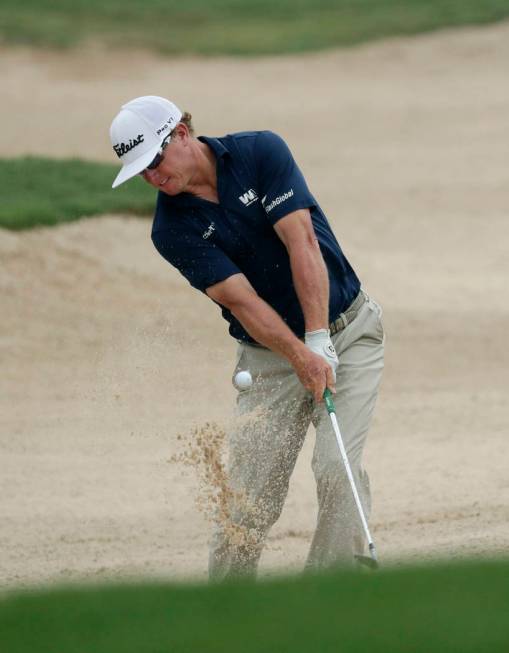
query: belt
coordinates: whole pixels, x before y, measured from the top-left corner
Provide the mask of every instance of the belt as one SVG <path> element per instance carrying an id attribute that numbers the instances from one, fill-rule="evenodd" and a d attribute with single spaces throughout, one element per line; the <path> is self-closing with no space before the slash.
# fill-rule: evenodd
<path id="1" fill-rule="evenodd" d="M 350 306 L 346 310 L 345 312 L 341 313 L 337 319 L 330 323 L 329 328 L 331 337 L 332 336 L 341 331 L 356 318 L 360 309 L 368 299 L 366 294 L 361 290 Z"/>

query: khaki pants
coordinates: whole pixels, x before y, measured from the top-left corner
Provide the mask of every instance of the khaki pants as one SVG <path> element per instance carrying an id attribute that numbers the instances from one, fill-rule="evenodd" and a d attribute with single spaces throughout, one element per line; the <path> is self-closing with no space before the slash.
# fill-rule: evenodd
<path id="1" fill-rule="evenodd" d="M 275 353 L 260 347 L 243 344 L 239 346 L 239 359 L 235 371 L 250 370 L 254 382 L 250 389 L 238 393 L 236 414 L 238 425 L 229 435 L 229 452 L 228 473 L 232 491 L 230 523 L 217 525 L 210 547 L 209 570 L 211 579 L 219 580 L 238 575 L 255 575 L 257 566 L 268 531 L 279 517 L 287 494 L 290 478 L 310 423 L 316 428 L 316 437 L 312 465 L 317 487 L 318 509 L 317 523 L 307 561 L 308 568 L 321 568 L 342 564 L 352 564 L 356 553 L 363 553 L 364 537 L 351 490 L 328 414 L 323 403 L 315 405 L 309 392 L 304 389 L 288 361 Z M 367 517 L 370 511 L 370 496 L 368 476 L 361 466 L 362 452 L 374 408 L 383 367 L 384 338 L 380 306 L 366 295 L 366 300 L 355 319 L 332 338 L 339 358 L 335 402 L 338 420 L 355 480 Z"/>

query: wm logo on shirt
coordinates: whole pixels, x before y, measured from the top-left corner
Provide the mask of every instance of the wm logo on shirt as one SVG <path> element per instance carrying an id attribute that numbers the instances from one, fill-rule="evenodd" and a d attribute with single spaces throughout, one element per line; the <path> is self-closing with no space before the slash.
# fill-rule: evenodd
<path id="1" fill-rule="evenodd" d="M 248 191 L 240 196 L 239 195 L 239 199 L 246 207 L 258 200 L 258 197 L 256 193 L 253 189 L 249 189 Z"/>

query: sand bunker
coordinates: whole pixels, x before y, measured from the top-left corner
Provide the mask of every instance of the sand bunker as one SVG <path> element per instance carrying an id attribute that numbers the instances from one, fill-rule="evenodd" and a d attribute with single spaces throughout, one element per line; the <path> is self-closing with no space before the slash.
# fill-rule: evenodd
<path id="1" fill-rule="evenodd" d="M 21 49 L 3 50 L 0 58 L 3 92 L 0 114 L 9 129 L 2 139 L 2 156 L 34 153 L 113 160 L 107 140 L 108 124 L 122 101 L 146 93 L 166 94 L 193 113 L 198 131 L 212 135 L 240 129 L 272 128 L 288 140 L 366 289 L 383 305 L 388 338 L 385 380 L 364 458 L 373 486 L 373 532 L 382 561 L 505 552 L 509 542 L 509 502 L 506 393 L 508 385 L 507 306 L 509 172 L 507 166 L 509 25 L 451 32 L 302 57 L 259 60 L 163 60 L 150 55 L 130 56 L 130 70 L 118 65 L 122 54 L 98 51 L 54 54 Z M 0 582 L 4 587 L 60 580 L 145 575 L 206 577 L 208 522 L 195 505 L 200 483 L 193 469 L 174 461 L 180 450 L 177 436 L 214 422 L 221 428 L 230 421 L 235 394 L 230 381 L 236 351 L 217 309 L 157 256 L 149 240 L 150 222 L 119 216 L 107 216 L 20 234 L 0 231 L 2 310 L 0 333 L 2 348 L 0 519 Z M 316 516 L 315 492 L 310 463 L 314 434 L 310 432 L 295 470 L 283 516 L 272 531 L 261 562 L 262 574 L 303 566 Z"/>

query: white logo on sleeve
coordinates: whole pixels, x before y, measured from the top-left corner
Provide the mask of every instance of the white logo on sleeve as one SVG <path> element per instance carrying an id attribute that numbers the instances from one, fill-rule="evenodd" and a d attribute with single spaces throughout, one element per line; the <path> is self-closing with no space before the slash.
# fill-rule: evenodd
<path id="1" fill-rule="evenodd" d="M 255 202 L 258 200 L 258 197 L 255 190 L 251 189 L 248 190 L 248 191 L 240 196 L 239 195 L 239 199 L 246 207 Z"/>
<path id="2" fill-rule="evenodd" d="M 287 200 L 294 195 L 293 187 L 291 189 L 283 194 L 277 197 L 265 207 L 266 212 L 268 213 L 274 209 L 274 208 Z"/>

